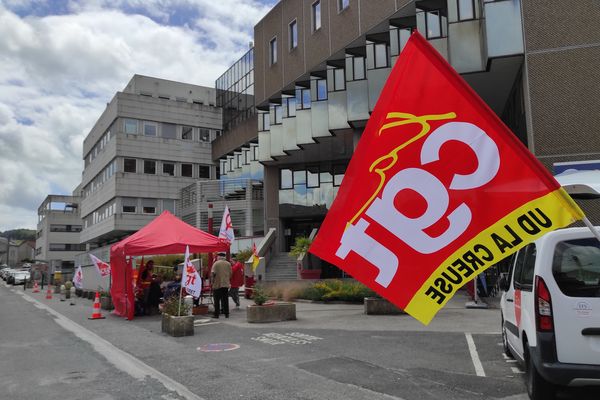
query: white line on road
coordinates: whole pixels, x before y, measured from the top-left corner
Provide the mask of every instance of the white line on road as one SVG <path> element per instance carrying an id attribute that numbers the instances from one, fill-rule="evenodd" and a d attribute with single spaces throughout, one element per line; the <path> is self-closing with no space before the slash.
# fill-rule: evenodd
<path id="1" fill-rule="evenodd" d="M 94 348 L 96 352 L 104 357 L 114 366 L 128 374 L 134 378 L 141 380 L 148 376 L 157 380 L 166 388 L 177 393 L 187 400 L 205 400 L 193 393 L 183 385 L 160 372 L 128 353 L 116 347 L 106 340 L 64 316 L 45 304 L 23 293 L 19 293 L 26 300 L 34 304 L 38 304 L 44 309 L 56 318 L 56 323 L 65 329 L 73 333 L 82 340 L 86 341 Z"/>
<path id="2" fill-rule="evenodd" d="M 516 367 L 511 367 L 511 371 L 515 374 L 523 374 L 525 373 L 518 368 Z"/>
<path id="3" fill-rule="evenodd" d="M 486 376 L 482 365 L 477 352 L 471 333 L 465 333 L 466 338 L 469 350 L 473 364 L 475 369 L 476 375 L 484 377 Z"/>

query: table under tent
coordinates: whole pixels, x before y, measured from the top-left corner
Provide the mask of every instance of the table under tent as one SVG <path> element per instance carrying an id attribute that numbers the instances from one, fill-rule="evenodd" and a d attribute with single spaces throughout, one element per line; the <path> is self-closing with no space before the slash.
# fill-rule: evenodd
<path id="1" fill-rule="evenodd" d="M 229 250 L 229 242 L 194 227 L 182 221 L 169 212 L 165 210 L 162 214 L 134 234 L 111 246 L 110 254 L 111 274 L 111 294 L 115 309 L 114 313 L 129 320 L 133 319 L 135 310 L 135 301 L 133 275 L 133 256 L 172 254 L 184 254 L 188 245 L 190 253 L 210 253 Z"/>

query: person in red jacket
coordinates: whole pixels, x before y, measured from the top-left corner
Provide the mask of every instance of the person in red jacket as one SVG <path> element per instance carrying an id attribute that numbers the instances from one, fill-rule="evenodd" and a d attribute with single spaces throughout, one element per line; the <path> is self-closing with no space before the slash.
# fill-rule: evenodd
<path id="1" fill-rule="evenodd" d="M 230 286 L 229 294 L 235 303 L 236 304 L 236 308 L 240 308 L 239 292 L 239 288 L 243 285 L 244 279 L 244 267 L 242 263 L 234 256 L 232 258 L 233 265 L 232 266 L 232 273 L 230 281 Z"/>

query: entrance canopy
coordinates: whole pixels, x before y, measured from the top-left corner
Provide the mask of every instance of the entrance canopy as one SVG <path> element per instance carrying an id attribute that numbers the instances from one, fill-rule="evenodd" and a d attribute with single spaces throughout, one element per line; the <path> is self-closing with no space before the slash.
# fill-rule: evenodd
<path id="1" fill-rule="evenodd" d="M 227 251 L 229 243 L 210 234 L 202 231 L 182 221 L 169 212 L 165 210 L 163 213 L 133 235 L 111 246 L 110 254 L 111 274 L 111 294 L 115 309 L 115 314 L 120 315 L 129 319 L 133 319 L 135 301 L 131 259 L 127 261 L 126 257 L 133 256 L 164 254 L 181 254 L 185 252 L 186 246 L 189 246 L 190 253 L 201 253 L 221 251 Z"/>

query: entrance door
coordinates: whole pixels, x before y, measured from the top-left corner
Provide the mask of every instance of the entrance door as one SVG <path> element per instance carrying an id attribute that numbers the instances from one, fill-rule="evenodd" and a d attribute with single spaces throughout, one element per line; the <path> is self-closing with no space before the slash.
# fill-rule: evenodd
<path id="1" fill-rule="evenodd" d="M 294 218 L 288 219 L 284 221 L 285 252 L 289 252 L 294 244 L 296 237 L 304 236 L 308 237 L 311 233 L 313 229 L 319 228 L 324 218 L 320 217 L 318 218 Z"/>

